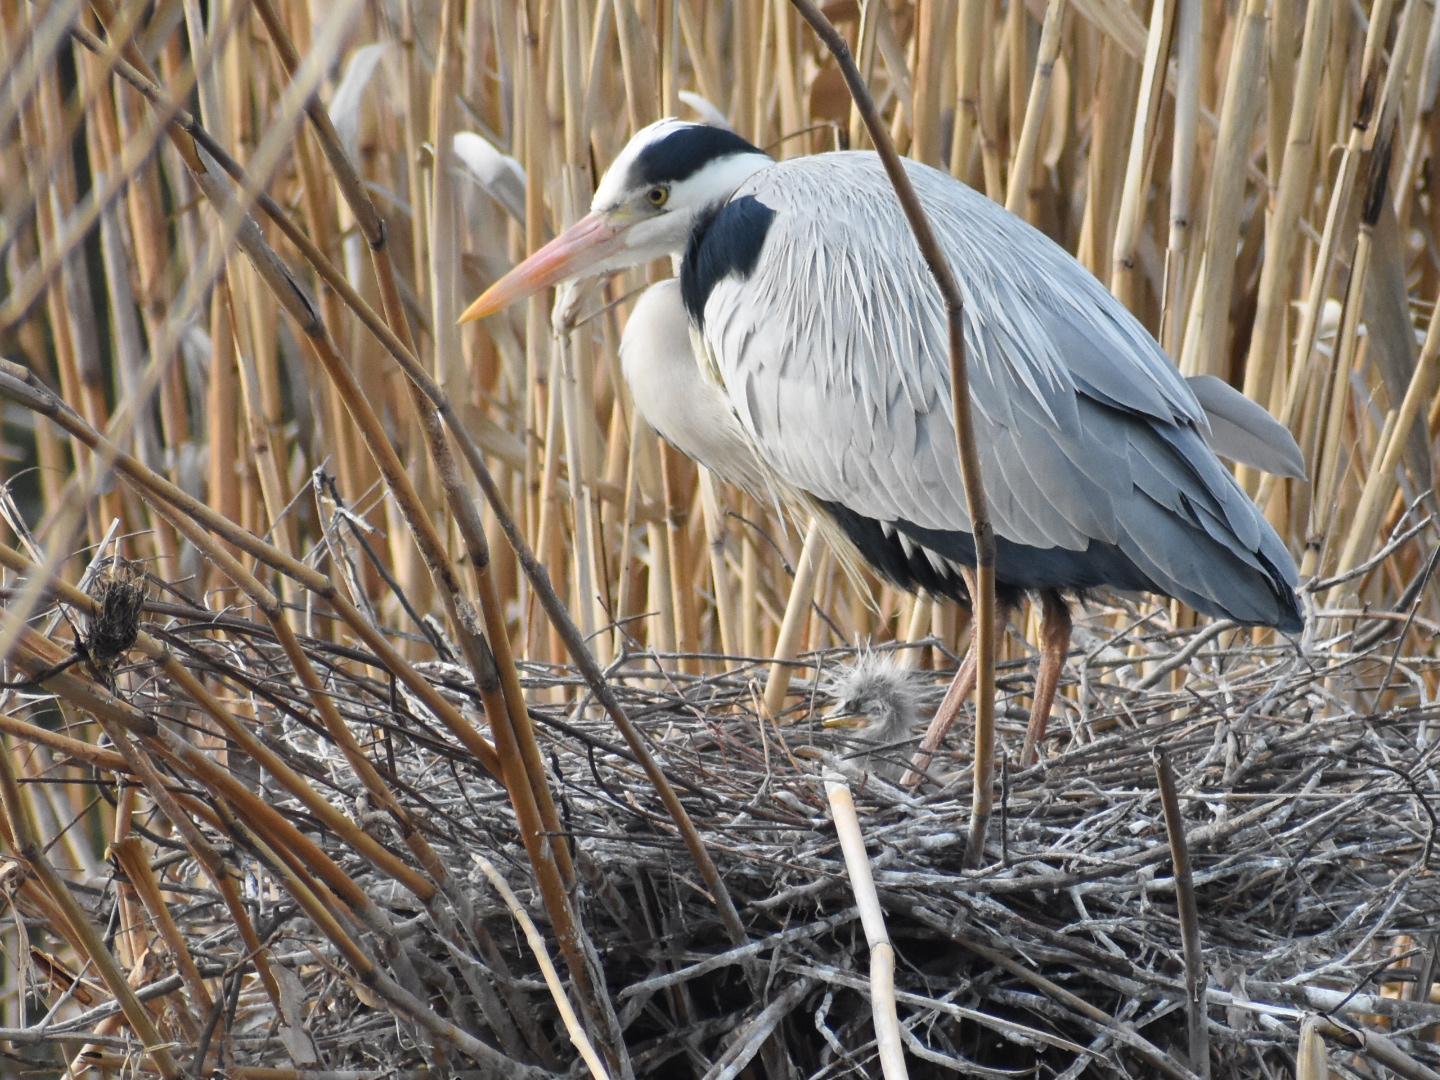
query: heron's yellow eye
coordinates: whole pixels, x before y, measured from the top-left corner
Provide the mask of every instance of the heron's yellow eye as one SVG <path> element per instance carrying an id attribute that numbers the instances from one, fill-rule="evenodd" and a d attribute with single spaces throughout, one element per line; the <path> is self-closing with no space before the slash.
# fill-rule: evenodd
<path id="1" fill-rule="evenodd" d="M 651 205 L 658 208 L 664 206 L 668 199 L 669 192 L 668 188 L 657 186 L 648 190 L 645 197 Z"/>

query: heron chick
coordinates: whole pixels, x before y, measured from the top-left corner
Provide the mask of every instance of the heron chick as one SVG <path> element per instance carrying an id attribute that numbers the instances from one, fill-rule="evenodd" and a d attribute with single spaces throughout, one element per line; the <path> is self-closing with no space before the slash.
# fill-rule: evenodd
<path id="1" fill-rule="evenodd" d="M 853 742 L 865 748 L 851 758 L 867 771 L 891 783 L 897 783 L 907 770 L 914 737 L 914 729 L 920 720 L 920 693 L 911 675 L 884 655 L 866 651 L 853 666 L 845 666 L 824 688 L 836 705 L 822 722 L 825 727 L 854 729 Z"/>

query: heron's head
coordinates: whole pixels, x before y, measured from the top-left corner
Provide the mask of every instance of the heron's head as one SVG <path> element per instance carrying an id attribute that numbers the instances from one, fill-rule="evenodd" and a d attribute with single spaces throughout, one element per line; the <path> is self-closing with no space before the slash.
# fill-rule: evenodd
<path id="1" fill-rule="evenodd" d="M 463 322 L 489 315 L 537 291 L 563 281 L 616 271 L 683 251 L 697 218 L 706 208 L 727 198 L 749 175 L 773 163 L 768 155 L 728 129 L 667 118 L 647 126 L 632 138 L 600 180 L 588 215 L 507 273 L 475 301 L 461 318 Z"/>
<path id="2" fill-rule="evenodd" d="M 828 686 L 828 691 L 835 703 L 834 711 L 823 721 L 825 727 L 858 729 L 857 736 L 861 741 L 886 744 L 908 738 L 919 714 L 919 691 L 909 673 L 897 666 L 887 657 L 867 651 L 860 656 L 854 666 L 843 668 Z"/>

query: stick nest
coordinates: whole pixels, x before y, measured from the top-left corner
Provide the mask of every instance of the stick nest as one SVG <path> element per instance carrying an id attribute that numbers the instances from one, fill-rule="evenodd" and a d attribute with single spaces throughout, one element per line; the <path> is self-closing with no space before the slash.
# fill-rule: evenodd
<path id="1" fill-rule="evenodd" d="M 1319 1011 L 1388 1037 L 1406 1056 L 1440 1064 L 1432 1039 L 1440 1008 L 1428 1003 L 1435 958 L 1435 710 L 1426 687 L 1434 659 L 1396 655 L 1394 618 L 1310 619 L 1333 637 L 1256 646 L 1249 631 L 1188 629 L 1092 608 L 1080 621 L 1042 763 L 1022 772 L 1004 769 L 984 868 L 963 870 L 971 768 L 962 722 L 918 793 L 903 792 L 865 773 L 840 734 L 820 726 L 826 674 L 844 655 L 811 657 L 779 722 L 758 715 L 763 666 L 731 664 L 722 675 L 680 675 L 671 659 L 637 654 L 612 667 L 613 686 L 687 805 L 750 933 L 737 949 L 653 789 L 579 679 L 566 669 L 524 669 L 555 799 L 578 857 L 575 902 L 637 1076 L 704 1076 L 717 1061 L 793 1064 L 796 1076 L 870 1075 L 875 1068 L 865 942 L 825 799 L 822 774 L 844 773 L 855 793 L 898 965 L 895 978 L 912 1075 L 1098 1076 L 1185 1075 L 1184 975 L 1172 865 L 1151 753 L 1162 746 L 1174 767 L 1189 841 L 1208 979 L 1213 1075 L 1281 1075 L 1292 1069 L 1300 1020 Z M 525 1066 L 574 1075 L 579 1066 L 533 953 L 475 860 L 489 858 L 548 932 L 506 792 L 372 656 L 312 637 L 303 643 L 353 732 L 453 876 L 451 896 L 424 904 L 326 830 L 266 772 L 247 767 L 157 669 L 143 662 L 117 670 L 118 693 L 146 714 L 183 729 L 322 848 L 385 914 L 390 930 L 355 935 L 387 971 L 410 969 L 431 1009 Z M 475 1065 L 372 995 L 282 887 L 268 852 L 250 833 L 198 823 L 237 871 L 256 927 L 282 972 L 285 1017 L 277 1014 L 219 897 L 169 822 L 142 800 L 132 826 L 151 843 L 171 914 L 216 998 L 215 1014 L 187 1025 L 176 980 L 150 1004 L 192 1074 L 204 1067 L 463 1072 Z M 409 858 L 391 816 L 380 811 L 322 727 L 265 624 L 152 601 L 146 625 L 199 677 L 249 709 L 259 735 L 310 784 L 400 858 Z M 1034 665 L 1001 666 L 1001 752 L 1017 760 Z M 483 728 L 480 698 L 462 668 L 436 661 L 426 675 Z M 120 870 L 109 880 L 76 881 L 99 926 L 115 926 Z M 150 983 L 174 970 L 174 956 L 146 927 Z M 51 1033 L 93 1029 L 107 1007 L 99 997 Z M 180 774 L 172 780 L 228 820 L 223 802 Z M 946 674 L 915 673 L 933 705 Z M 1364 1068 L 1340 1046 L 1335 1067 Z M 52 706 L 32 691 L 32 714 Z"/>

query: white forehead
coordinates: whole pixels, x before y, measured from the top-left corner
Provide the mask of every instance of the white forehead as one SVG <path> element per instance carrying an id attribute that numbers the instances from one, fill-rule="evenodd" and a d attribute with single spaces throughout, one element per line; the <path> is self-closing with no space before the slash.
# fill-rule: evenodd
<path id="1" fill-rule="evenodd" d="M 610 208 L 618 204 L 633 186 L 634 166 L 637 159 L 647 148 L 677 130 L 691 125 L 676 118 L 666 117 L 651 123 L 636 133 L 619 153 L 601 178 L 592 201 L 592 209 Z"/>

